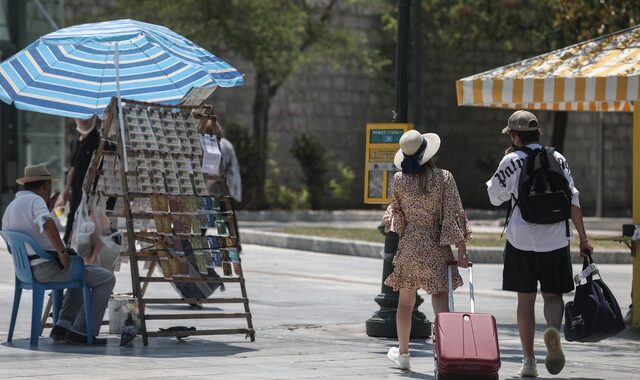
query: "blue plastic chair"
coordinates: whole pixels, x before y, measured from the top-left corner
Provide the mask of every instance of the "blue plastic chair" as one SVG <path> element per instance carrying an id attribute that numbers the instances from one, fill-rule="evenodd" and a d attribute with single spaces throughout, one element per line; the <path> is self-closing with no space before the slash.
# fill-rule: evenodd
<path id="1" fill-rule="evenodd" d="M 55 261 L 54 257 L 43 249 L 29 236 L 19 232 L 2 230 L 0 234 L 7 243 L 9 250 L 12 255 L 15 272 L 15 290 L 13 307 L 7 341 L 11 342 L 13 334 L 20 301 L 23 289 L 31 289 L 33 295 L 30 346 L 37 346 L 39 337 L 45 290 L 52 290 L 53 321 L 55 325 L 61 308 L 64 288 L 82 288 L 86 328 L 87 344 L 92 345 L 93 339 L 91 321 L 91 312 L 90 289 L 84 279 L 84 263 L 81 257 L 71 256 L 71 263 L 73 275 L 72 280 L 65 282 L 52 282 L 42 283 L 37 281 L 33 276 L 26 248 L 27 243 L 38 256 L 50 261 Z"/>

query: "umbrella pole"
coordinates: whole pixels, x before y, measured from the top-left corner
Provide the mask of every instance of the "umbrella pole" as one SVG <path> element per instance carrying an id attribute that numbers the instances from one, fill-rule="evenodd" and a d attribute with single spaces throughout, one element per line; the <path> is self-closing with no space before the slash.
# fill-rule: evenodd
<path id="1" fill-rule="evenodd" d="M 119 62 L 119 55 L 118 42 L 115 42 L 115 49 L 114 58 L 116 77 L 116 89 L 117 105 L 119 126 L 121 137 L 121 142 L 124 147 L 125 140 L 124 123 L 123 117 L 120 87 Z M 123 149 L 124 172 L 128 174 L 128 162 L 127 153 L 126 149 Z"/>
<path id="2" fill-rule="evenodd" d="M 640 226 L 640 101 L 634 102 L 633 123 L 633 172 L 632 179 L 633 183 L 632 198 L 632 212 L 633 222 L 637 227 Z M 632 326 L 636 329 L 640 329 L 640 241 L 632 241 L 633 252 L 632 263 L 633 267 L 632 284 Z"/>

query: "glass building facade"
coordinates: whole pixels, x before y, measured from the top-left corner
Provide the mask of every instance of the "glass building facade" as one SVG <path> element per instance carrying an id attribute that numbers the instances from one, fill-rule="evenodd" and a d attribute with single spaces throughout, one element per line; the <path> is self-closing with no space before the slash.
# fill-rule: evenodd
<path id="1" fill-rule="evenodd" d="M 60 117 L 18 110 L 13 106 L 0 101 L 0 213 L 10 201 L 18 188 L 14 180 L 21 175 L 25 165 L 40 163 L 45 163 L 52 174 L 63 178 L 67 161 L 68 150 L 67 135 L 71 135 L 72 128 L 70 120 Z M 64 7 L 64 0 L 0 0 L 0 60 L 5 60 L 41 36 L 53 31 L 54 27 L 47 16 L 59 27 L 63 27 Z M 61 190 L 64 181 L 60 181 L 53 189 Z"/>

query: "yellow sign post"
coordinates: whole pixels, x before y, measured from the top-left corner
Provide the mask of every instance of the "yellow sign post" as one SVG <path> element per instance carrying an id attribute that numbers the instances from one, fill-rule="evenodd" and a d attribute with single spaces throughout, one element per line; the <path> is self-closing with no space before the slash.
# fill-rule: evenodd
<path id="1" fill-rule="evenodd" d="M 392 192 L 391 186 L 392 182 L 391 180 L 393 175 L 397 170 L 393 163 L 394 157 L 399 147 L 399 140 L 403 133 L 413 128 L 411 124 L 389 123 L 371 123 L 366 125 L 365 171 L 364 176 L 364 203 L 371 204 L 386 204 L 391 202 Z"/>

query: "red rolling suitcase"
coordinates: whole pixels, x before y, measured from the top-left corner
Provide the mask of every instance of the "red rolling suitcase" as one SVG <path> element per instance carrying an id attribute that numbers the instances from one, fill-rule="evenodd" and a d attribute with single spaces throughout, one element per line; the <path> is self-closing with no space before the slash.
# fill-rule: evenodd
<path id="1" fill-rule="evenodd" d="M 438 314 L 435 319 L 434 352 L 436 379 L 446 380 L 453 379 L 499 379 L 498 372 L 501 366 L 497 332 L 495 318 L 489 313 L 475 313 L 473 281 L 471 263 L 469 269 L 469 279 L 471 312 L 454 312 L 451 265 L 457 265 L 457 262 L 450 262 L 448 270 L 449 292 L 449 308 L 452 312 Z"/>

